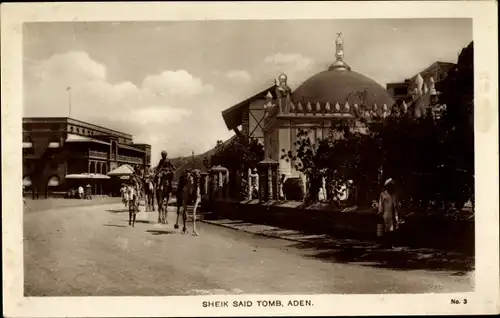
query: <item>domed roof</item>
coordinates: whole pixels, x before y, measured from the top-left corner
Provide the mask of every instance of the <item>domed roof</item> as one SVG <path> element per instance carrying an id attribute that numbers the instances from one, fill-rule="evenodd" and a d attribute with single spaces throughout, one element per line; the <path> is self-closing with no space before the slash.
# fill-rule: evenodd
<path id="1" fill-rule="evenodd" d="M 381 106 L 385 104 L 389 107 L 393 105 L 394 101 L 384 88 L 379 84 L 373 80 L 357 72 L 348 70 L 331 69 L 317 74 L 308 79 L 295 90 L 292 95 L 292 102 L 305 104 L 309 102 L 312 104 L 319 103 L 323 104 L 328 102 L 332 105 L 338 103 L 342 105 L 347 102 L 351 105 L 355 104 L 364 105 L 369 109 L 375 104 Z"/>
<path id="2" fill-rule="evenodd" d="M 338 33 L 336 41 L 336 61 L 332 64 L 328 70 L 319 73 L 308 79 L 293 92 L 292 97 L 292 102 L 305 104 L 309 103 L 314 104 L 318 103 L 321 104 L 328 103 L 332 105 L 338 104 L 343 105 L 347 103 L 351 105 L 356 104 L 366 109 L 371 109 L 375 104 L 382 106 L 385 104 L 389 109 L 394 103 L 394 101 L 384 88 L 373 80 L 359 73 L 352 71 L 350 67 L 343 61 L 344 55 L 343 41 L 341 37 L 342 33 Z"/>

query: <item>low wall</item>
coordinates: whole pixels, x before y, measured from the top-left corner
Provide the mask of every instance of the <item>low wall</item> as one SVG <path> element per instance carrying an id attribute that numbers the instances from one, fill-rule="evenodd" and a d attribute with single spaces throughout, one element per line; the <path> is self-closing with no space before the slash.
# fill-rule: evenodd
<path id="1" fill-rule="evenodd" d="M 304 208 L 301 202 L 272 202 L 260 203 L 256 200 L 239 202 L 219 201 L 211 202 L 212 218 L 240 220 L 248 222 L 276 226 L 318 234 L 333 234 L 340 236 L 355 238 L 376 239 L 376 227 L 380 220 L 372 208 L 351 210 L 349 211 L 336 209 L 326 204 L 319 204 Z M 459 250 L 463 252 L 474 253 L 474 221 L 466 220 L 458 220 L 442 217 L 423 215 L 413 215 L 401 228 L 399 232 L 399 239 L 405 244 L 412 246 L 441 248 Z"/>

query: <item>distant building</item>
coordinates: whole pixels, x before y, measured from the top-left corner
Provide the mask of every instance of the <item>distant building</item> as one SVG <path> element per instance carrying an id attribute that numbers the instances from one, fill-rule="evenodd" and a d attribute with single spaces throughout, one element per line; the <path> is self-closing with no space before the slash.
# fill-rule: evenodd
<path id="1" fill-rule="evenodd" d="M 70 118 L 60 117 L 62 118 L 23 118 L 23 184 L 35 194 L 63 191 L 67 191 L 70 185 L 65 176 L 72 174 L 92 173 L 104 175 L 123 164 L 141 168 L 149 168 L 151 160 L 151 146 L 147 144 L 136 144 L 132 142 L 132 135 L 89 123 Z M 107 193 L 106 183 L 102 181 L 93 183 L 93 194 L 102 194 Z"/>
<path id="2" fill-rule="evenodd" d="M 401 99 L 406 100 L 410 98 L 413 90 L 416 88 L 415 83 L 417 78 L 419 74 L 428 86 L 429 81 L 433 81 L 434 83 L 438 83 L 447 77 L 449 71 L 457 65 L 455 64 L 446 62 L 436 61 L 425 69 L 402 82 L 390 83 L 386 84 L 386 89 L 390 96 L 395 100 Z"/>

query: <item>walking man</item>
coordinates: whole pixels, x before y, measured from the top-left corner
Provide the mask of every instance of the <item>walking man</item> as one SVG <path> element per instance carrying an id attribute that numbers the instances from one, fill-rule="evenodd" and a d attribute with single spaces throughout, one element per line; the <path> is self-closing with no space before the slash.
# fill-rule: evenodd
<path id="1" fill-rule="evenodd" d="M 83 199 L 84 197 L 84 190 L 82 186 L 81 185 L 78 187 L 78 191 L 79 199 Z"/>
<path id="2" fill-rule="evenodd" d="M 383 190 L 380 195 L 379 199 L 378 208 L 378 215 L 382 217 L 383 221 L 383 243 L 384 247 L 394 248 L 394 234 L 397 229 L 398 224 L 400 215 L 399 203 L 395 193 L 395 182 L 390 178 L 385 181 Z"/>

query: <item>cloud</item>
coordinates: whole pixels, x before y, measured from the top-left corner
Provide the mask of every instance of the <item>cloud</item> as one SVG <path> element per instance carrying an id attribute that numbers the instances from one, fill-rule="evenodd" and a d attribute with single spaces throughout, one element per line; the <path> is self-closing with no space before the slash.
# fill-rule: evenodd
<path id="1" fill-rule="evenodd" d="M 312 59 L 305 57 L 300 54 L 293 53 L 293 54 L 277 53 L 266 57 L 264 60 L 265 63 L 274 65 L 277 67 L 282 68 L 284 72 L 293 72 L 303 70 L 309 68 L 314 62 Z"/>
<path id="2" fill-rule="evenodd" d="M 214 87 L 185 70 L 164 70 L 162 73 L 147 75 L 139 86 L 129 81 L 114 83 L 108 79 L 106 66 L 92 59 L 85 51 L 72 51 L 64 53 L 57 54 L 44 61 L 30 61 L 25 64 L 24 83 L 24 116 L 41 117 L 66 117 L 71 103 L 71 117 L 132 134 L 135 142 L 146 142 L 152 145 L 152 160 L 157 161 L 160 149 L 168 149 L 171 155 L 180 155 L 189 154 L 192 148 L 196 153 L 204 152 L 219 139 L 227 137 L 227 128 L 223 125 L 220 111 L 228 105 L 215 92 Z"/>
<path id="3" fill-rule="evenodd" d="M 280 73 L 285 73 L 288 78 L 288 84 L 294 89 L 300 85 L 303 81 L 318 72 L 318 65 L 315 64 L 314 60 L 310 58 L 297 53 L 275 53 L 264 58 L 264 63 L 262 63 L 261 72 L 270 78 L 276 79 Z"/>
<path id="4" fill-rule="evenodd" d="M 142 83 L 142 87 L 149 90 L 154 93 L 162 95 L 163 94 L 168 94 L 175 96 L 191 97 L 205 93 L 209 93 L 214 91 L 214 87 L 210 85 L 204 85 L 200 79 L 195 77 L 186 71 L 184 70 L 179 70 L 175 71 L 165 71 L 158 75 L 147 76 Z"/>
<path id="5" fill-rule="evenodd" d="M 241 70 L 231 70 L 226 73 L 226 77 L 232 80 L 235 80 L 239 82 L 246 83 L 250 82 L 251 78 L 250 74 L 248 72 Z"/>

